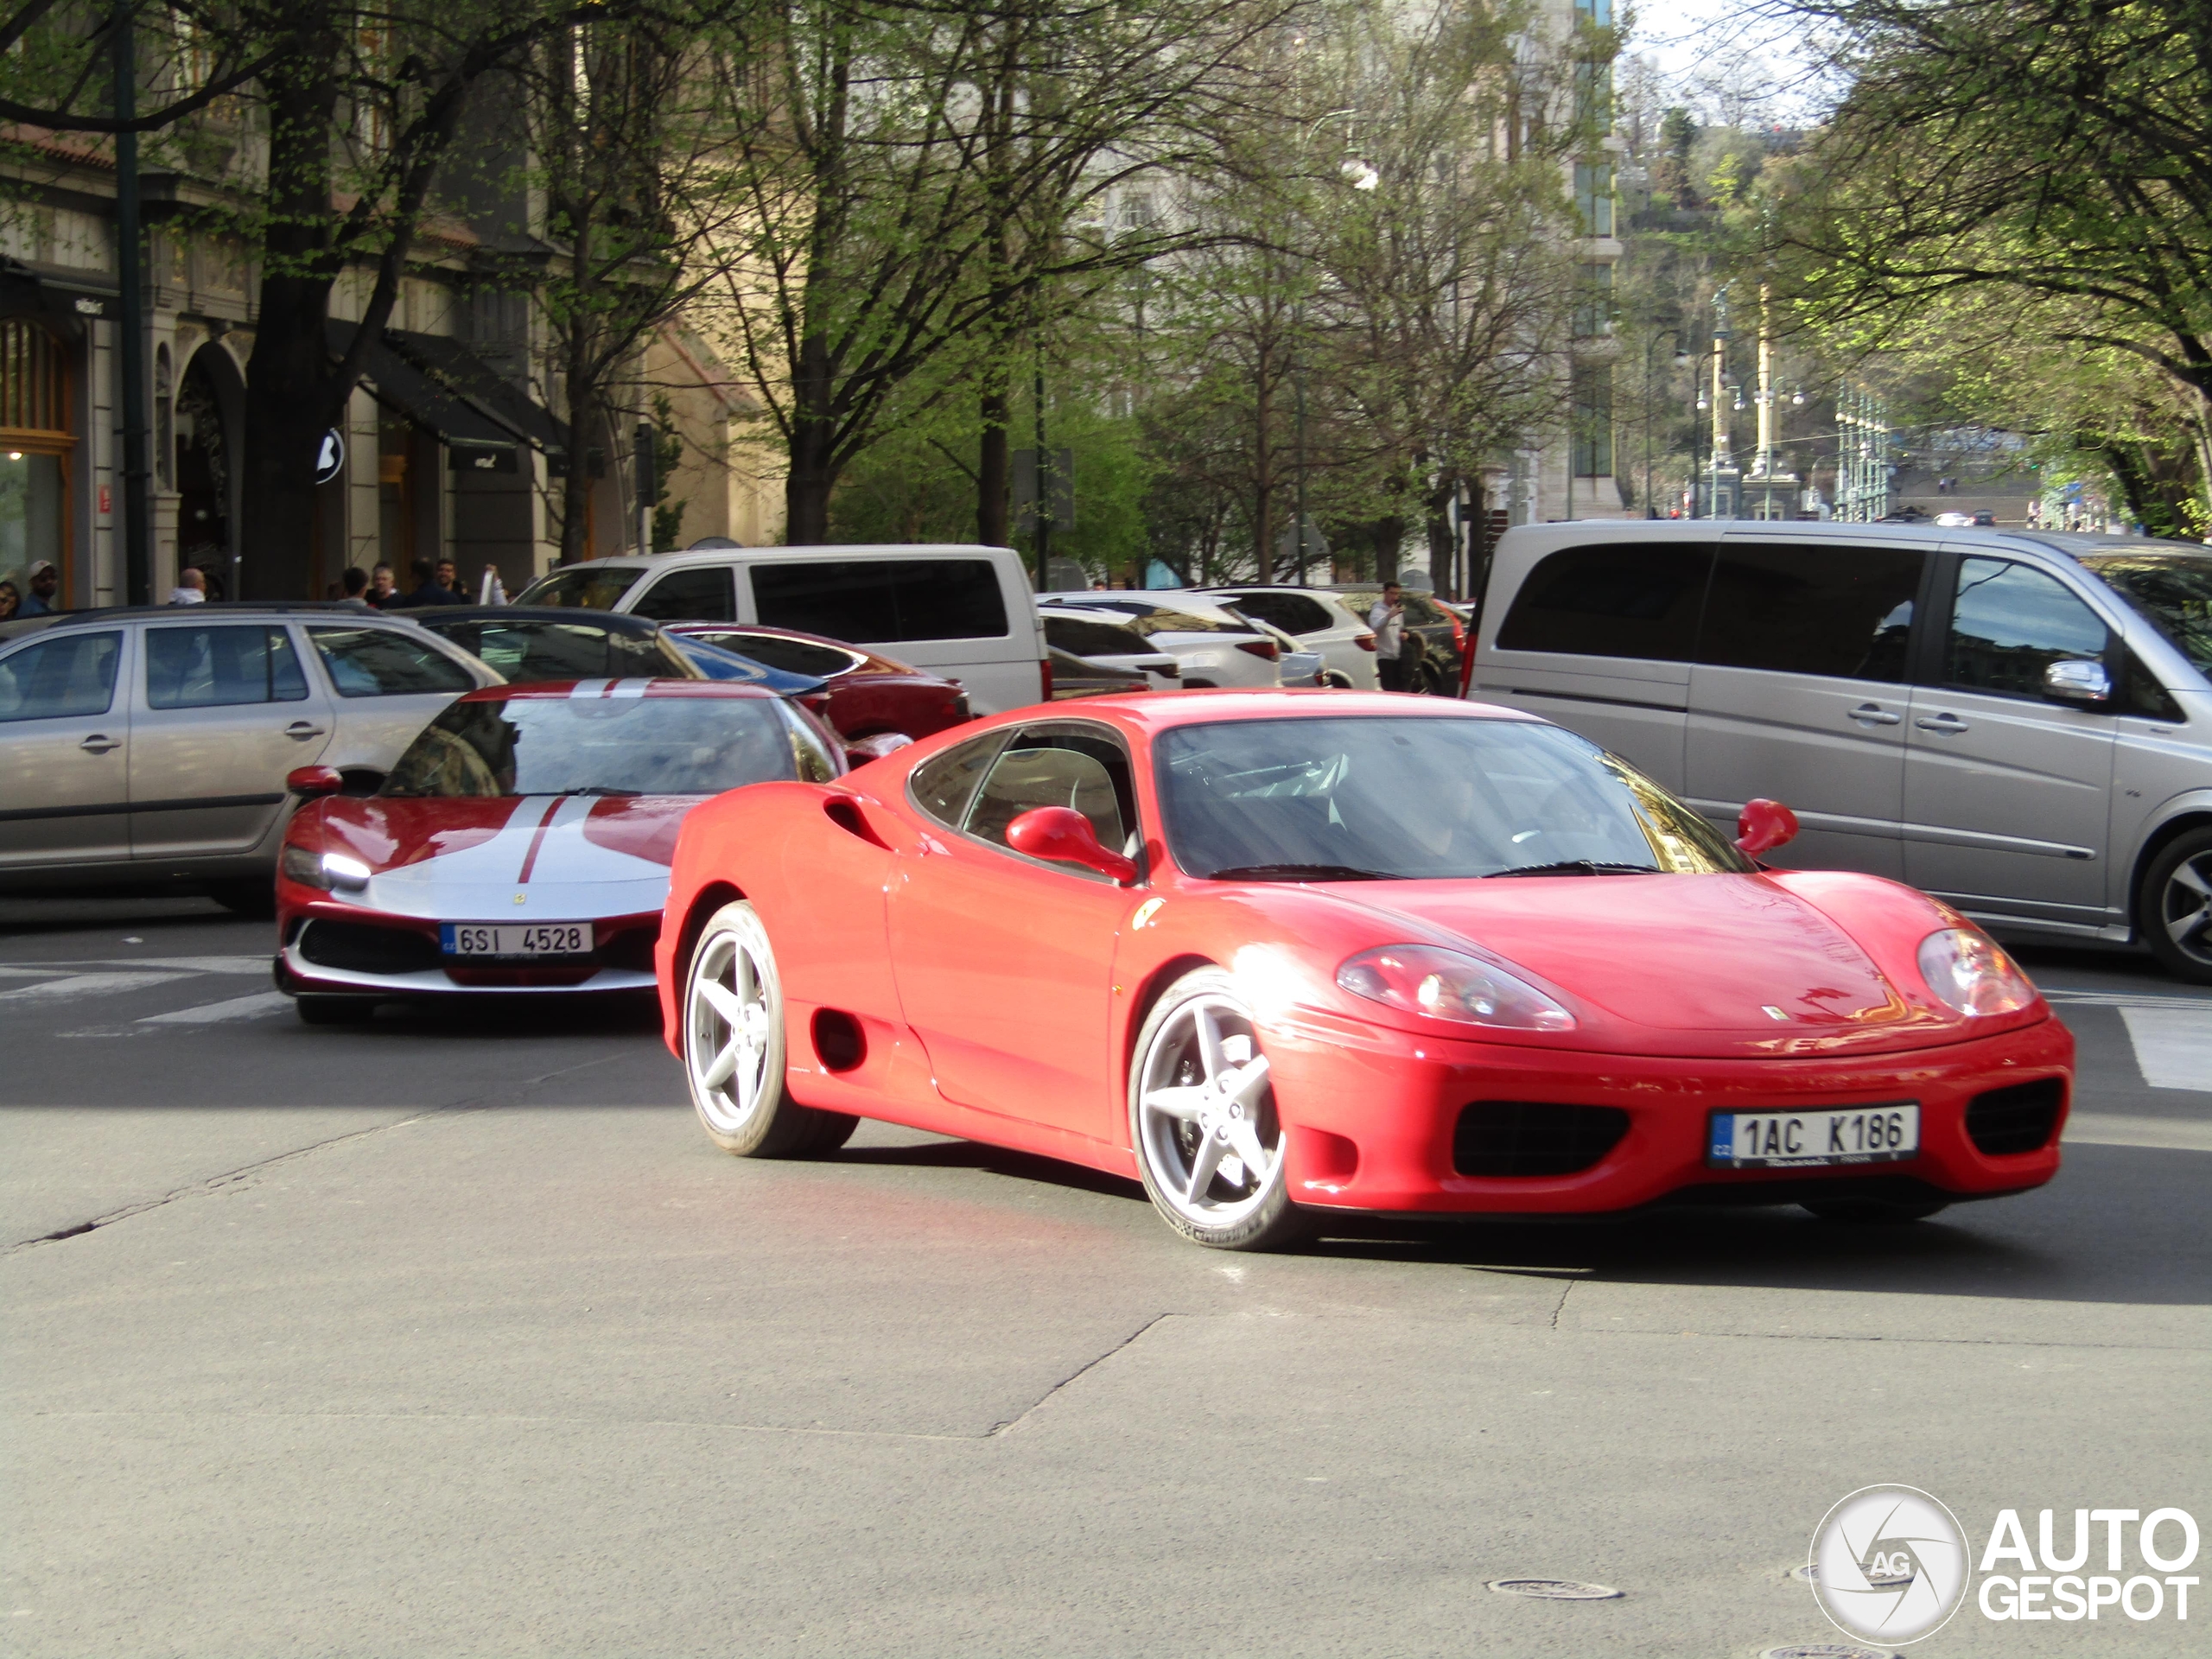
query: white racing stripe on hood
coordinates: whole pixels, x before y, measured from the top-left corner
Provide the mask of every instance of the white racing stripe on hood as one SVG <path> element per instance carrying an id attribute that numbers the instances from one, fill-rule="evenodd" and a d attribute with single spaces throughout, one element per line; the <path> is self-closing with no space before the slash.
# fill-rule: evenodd
<path id="1" fill-rule="evenodd" d="M 612 681 L 603 677 L 577 681 L 573 686 L 569 696 L 570 700 L 583 700 L 594 699 L 604 696 Z"/>
<path id="2" fill-rule="evenodd" d="M 367 907 L 417 918 L 446 920 L 526 922 L 636 914 L 659 910 L 664 904 L 670 880 L 669 867 L 594 842 L 584 830 L 597 797 L 523 798 L 505 825 L 488 841 L 374 876 L 361 897 Z"/>

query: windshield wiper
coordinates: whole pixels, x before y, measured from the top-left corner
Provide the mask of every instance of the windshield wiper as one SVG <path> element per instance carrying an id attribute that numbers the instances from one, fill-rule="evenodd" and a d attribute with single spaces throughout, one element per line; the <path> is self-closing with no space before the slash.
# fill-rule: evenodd
<path id="1" fill-rule="evenodd" d="M 1544 864 L 1512 868 L 1491 873 L 1487 878 L 1558 875 L 1594 875 L 1661 873 L 1655 866 L 1584 860 L 1568 860 Z"/>
<path id="2" fill-rule="evenodd" d="M 1210 872 L 1205 880 L 1393 880 L 1400 879 L 1395 874 L 1336 864 L 1319 863 L 1275 863 L 1222 868 Z"/>

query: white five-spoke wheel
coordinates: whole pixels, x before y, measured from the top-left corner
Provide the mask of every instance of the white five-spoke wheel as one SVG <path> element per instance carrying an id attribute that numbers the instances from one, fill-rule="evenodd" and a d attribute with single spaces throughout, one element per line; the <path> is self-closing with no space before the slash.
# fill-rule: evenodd
<path id="1" fill-rule="evenodd" d="M 728 905 L 709 919 L 694 950 L 685 986 L 683 1039 L 685 1070 L 696 1109 L 709 1135 L 724 1149 L 741 1155 L 778 1156 L 833 1149 L 852 1133 L 855 1118 L 802 1107 L 790 1096 L 785 1082 L 785 1047 L 783 999 L 772 946 L 757 913 L 748 902 Z"/>
<path id="2" fill-rule="evenodd" d="M 1254 1023 L 1222 969 L 1203 968 L 1184 976 L 1167 990 L 1152 1009 L 1139 1035 L 1130 1089 L 1131 1132 L 1144 1185 L 1155 1206 L 1175 1229 L 1197 1243 L 1224 1249 L 1270 1249 L 1293 1242 L 1306 1230 L 1306 1217 L 1288 1200 L 1284 1166 L 1285 1133 L 1278 1115 L 1267 1058 L 1259 1051 Z"/>
<path id="3" fill-rule="evenodd" d="M 2140 909 L 2145 942 L 2165 967 L 2177 976 L 2199 983 L 2212 983 L 2212 830 L 2196 830 L 2185 832 L 2163 849 L 2146 872 Z"/>

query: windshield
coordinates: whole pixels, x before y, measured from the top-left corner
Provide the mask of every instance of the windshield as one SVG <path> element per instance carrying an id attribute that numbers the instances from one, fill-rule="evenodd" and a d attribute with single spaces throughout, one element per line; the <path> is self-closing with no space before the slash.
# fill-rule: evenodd
<path id="1" fill-rule="evenodd" d="M 1755 868 L 1700 816 L 1587 741 L 1555 727 L 1529 721 L 1481 718 L 1372 716 L 1273 719 L 1180 727 L 1164 734 L 1155 747 L 1168 842 L 1177 863 L 1191 874 L 1249 879 L 1452 878 L 1541 873 L 1745 872 Z"/>
<path id="2" fill-rule="evenodd" d="M 500 797 L 575 793 L 707 795 L 755 782 L 779 780 L 827 781 L 838 769 L 820 740 L 778 700 L 762 697 L 639 696 L 583 698 L 529 697 L 453 703 L 407 748 L 378 792 L 386 797 Z"/>
<path id="3" fill-rule="evenodd" d="M 1225 617 L 1207 617 L 1158 607 L 1146 601 L 1122 601 L 1103 597 L 1086 602 L 1089 608 L 1113 612 L 1125 620 L 1125 626 L 1144 637 L 1163 632 L 1252 632 L 1248 624 Z"/>
<path id="4" fill-rule="evenodd" d="M 644 566 L 626 564 L 575 568 L 550 573 L 522 591 L 513 602 L 517 604 L 611 611 L 644 571 Z"/>
<path id="5" fill-rule="evenodd" d="M 2180 650 L 2198 671 L 2212 677 L 2212 556 L 2145 550 L 2139 551 L 2086 556 L 2079 562 L 2126 600 Z"/>

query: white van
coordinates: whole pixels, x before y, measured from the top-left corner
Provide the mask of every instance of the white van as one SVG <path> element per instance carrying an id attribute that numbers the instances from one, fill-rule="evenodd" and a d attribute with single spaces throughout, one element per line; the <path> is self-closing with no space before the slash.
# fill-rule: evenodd
<path id="1" fill-rule="evenodd" d="M 887 655 L 960 682 L 978 715 L 1027 706 L 1049 695 L 1046 645 L 1021 556 L 1004 547 L 885 544 L 702 550 L 646 556 L 608 557 L 559 567 L 517 595 L 515 603 L 617 611 L 662 621 L 719 621 L 786 628 L 884 649 Z"/>

